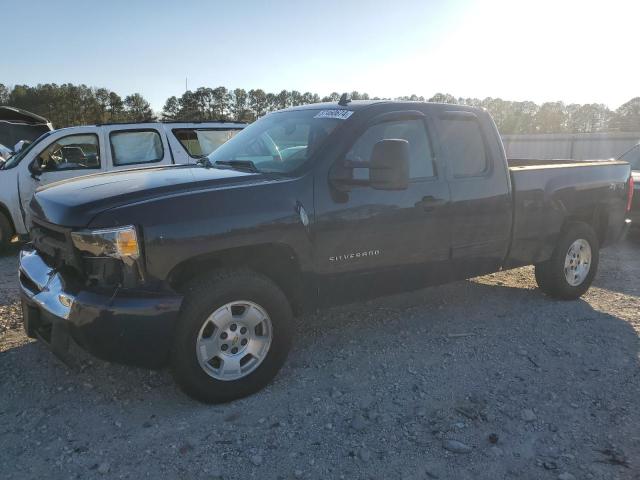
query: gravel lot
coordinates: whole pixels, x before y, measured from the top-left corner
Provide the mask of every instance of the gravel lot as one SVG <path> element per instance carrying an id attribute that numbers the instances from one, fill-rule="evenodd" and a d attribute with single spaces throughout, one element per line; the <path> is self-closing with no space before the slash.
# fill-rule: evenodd
<path id="1" fill-rule="evenodd" d="M 595 285 L 582 301 L 554 302 L 536 290 L 531 267 L 360 304 L 342 307 L 298 319 L 300 333 L 288 362 L 273 385 L 252 397 L 223 406 L 206 406 L 190 400 L 176 388 L 169 374 L 107 364 L 76 350 L 82 366 L 80 372 L 70 371 L 41 344 L 29 340 L 22 334 L 16 286 L 16 251 L 0 258 L 0 473 L 3 478 L 253 478 L 504 479 L 640 479 L 640 312 L 640 245 L 625 243 L 604 251 Z"/>

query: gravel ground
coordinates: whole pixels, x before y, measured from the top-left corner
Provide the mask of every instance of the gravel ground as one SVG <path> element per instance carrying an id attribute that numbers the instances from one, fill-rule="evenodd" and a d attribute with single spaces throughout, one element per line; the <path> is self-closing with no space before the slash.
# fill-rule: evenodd
<path id="1" fill-rule="evenodd" d="M 368 302 L 337 308 L 298 319 L 300 335 L 286 365 L 272 385 L 252 397 L 223 406 L 207 406 L 192 401 L 177 390 L 169 374 L 125 367 L 98 361 L 76 349 L 82 371 L 71 372 L 43 346 L 26 338 L 21 330 L 15 275 L 16 251 L 0 259 L 0 473 L 3 478 L 242 478 L 515 479 L 640 479 L 640 364 L 639 360 L 640 306 L 640 246 L 627 243 L 605 250 L 595 285 L 582 301 L 554 302 L 536 290 L 531 267 Z"/>

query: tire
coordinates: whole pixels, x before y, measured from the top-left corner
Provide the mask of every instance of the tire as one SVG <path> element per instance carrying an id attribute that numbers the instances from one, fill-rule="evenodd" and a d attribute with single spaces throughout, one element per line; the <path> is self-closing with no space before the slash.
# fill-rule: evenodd
<path id="1" fill-rule="evenodd" d="M 0 212 L 0 253 L 6 250 L 10 244 L 14 234 L 14 231 L 10 221 L 6 216 L 6 215 Z"/>
<path id="2" fill-rule="evenodd" d="M 206 403 L 224 403 L 250 395 L 265 387 L 276 375 L 284 363 L 290 349 L 293 330 L 293 317 L 291 307 L 284 294 L 273 282 L 264 276 L 249 270 L 220 270 L 196 279 L 188 284 L 171 354 L 171 364 L 174 377 L 184 392 L 196 399 Z M 251 327 L 259 318 L 264 318 L 261 323 Z"/>
<path id="3" fill-rule="evenodd" d="M 568 225 L 561 234 L 558 242 L 550 259 L 535 266 L 535 278 L 540 289 L 546 294 L 551 297 L 564 300 L 574 300 L 583 295 L 589 288 L 597 271 L 599 259 L 599 241 L 591 226 L 581 222 L 575 222 Z M 565 261 L 571 262 L 570 255 L 579 255 L 573 259 L 573 263 L 569 263 L 567 273 L 565 273 Z M 590 258 L 588 262 L 588 268 L 584 271 L 586 259 L 590 251 Z"/>

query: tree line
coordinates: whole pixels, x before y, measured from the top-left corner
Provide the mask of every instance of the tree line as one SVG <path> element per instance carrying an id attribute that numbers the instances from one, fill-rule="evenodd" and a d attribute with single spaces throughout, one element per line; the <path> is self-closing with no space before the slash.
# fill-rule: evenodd
<path id="1" fill-rule="evenodd" d="M 222 86 L 214 88 L 202 87 L 195 90 L 188 90 L 180 96 L 168 97 L 159 115 L 153 112 L 147 100 L 137 92 L 123 97 L 105 88 L 95 88 L 84 85 L 62 84 L 17 85 L 9 88 L 0 83 L 0 105 L 9 105 L 27 110 L 48 118 L 56 128 L 93 123 L 146 121 L 151 120 L 178 121 L 197 121 L 218 120 L 250 122 L 270 112 L 288 107 L 312 103 L 337 101 L 341 97 L 337 91 L 321 98 L 317 93 L 282 90 L 278 93 L 270 93 L 260 89 L 247 90 L 238 88 L 232 90 Z M 540 104 L 530 101 L 512 101 L 488 97 L 484 99 L 455 97 L 449 94 L 438 93 L 428 98 L 415 95 L 399 97 L 395 100 L 426 101 L 476 106 L 487 109 L 494 119 L 500 132 L 504 134 L 548 133 L 584 133 L 622 131 L 640 132 L 640 97 L 633 98 L 615 110 L 611 110 L 605 104 L 566 104 L 562 102 L 547 102 Z M 381 99 L 354 91 L 350 95 L 353 100 Z"/>

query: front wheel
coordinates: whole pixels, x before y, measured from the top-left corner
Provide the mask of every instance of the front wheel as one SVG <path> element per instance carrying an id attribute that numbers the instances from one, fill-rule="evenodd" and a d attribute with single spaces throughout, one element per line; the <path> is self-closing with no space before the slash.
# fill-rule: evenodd
<path id="1" fill-rule="evenodd" d="M 580 222 L 569 224 L 564 230 L 550 259 L 535 266 L 535 275 L 538 286 L 543 292 L 552 297 L 565 300 L 577 299 L 589 289 L 597 270 L 599 259 L 599 243 L 596 234 L 588 224 Z"/>
<path id="2" fill-rule="evenodd" d="M 203 402 L 212 403 L 226 402 L 249 395 L 261 389 L 273 379 L 283 364 L 290 348 L 292 332 L 292 314 L 290 306 L 283 292 L 269 279 L 257 273 L 247 270 L 222 271 L 197 279 L 188 285 L 180 320 L 177 328 L 172 355 L 172 366 L 175 379 L 187 394 Z"/>
<path id="3" fill-rule="evenodd" d="M 11 223 L 4 213 L 0 212 L 0 252 L 4 251 L 9 246 L 13 236 L 14 232 Z"/>

